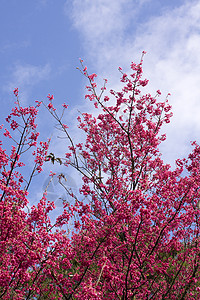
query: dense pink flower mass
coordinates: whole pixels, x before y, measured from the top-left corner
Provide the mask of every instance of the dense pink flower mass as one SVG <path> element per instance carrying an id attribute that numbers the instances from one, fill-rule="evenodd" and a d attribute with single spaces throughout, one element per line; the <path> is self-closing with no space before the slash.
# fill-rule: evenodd
<path id="1" fill-rule="evenodd" d="M 6 121 L 9 128 L 0 128 L 3 136 L 10 138 L 11 152 L 6 151 L 0 142 L 0 235 L 0 299 L 7 299 L 111 299 L 131 300 L 152 299 L 200 299 L 200 239 L 199 235 L 200 225 L 199 217 L 200 213 L 200 147 L 195 141 L 192 145 L 194 149 L 187 159 L 177 159 L 174 171 L 169 164 L 164 164 L 158 146 L 167 137 L 159 132 L 164 123 L 169 123 L 172 114 L 168 99 L 159 102 L 162 93 L 158 89 L 155 98 L 149 94 L 142 94 L 142 88 L 148 84 L 148 80 L 142 78 L 143 53 L 139 64 L 131 63 L 131 75 L 127 74 L 120 68 L 122 87 L 121 91 L 112 90 L 104 96 L 107 81 L 106 79 L 99 95 L 96 90 L 95 74 L 89 74 L 81 59 L 82 74 L 89 80 L 86 97 L 93 101 L 95 108 L 99 110 L 98 116 L 94 117 L 88 113 L 83 113 L 78 117 L 79 127 L 85 134 L 85 142 L 75 143 L 67 130 L 68 125 L 63 122 L 64 111 L 69 106 L 63 103 L 61 117 L 54 107 L 53 95 L 48 95 L 48 104 L 43 103 L 55 120 L 59 129 L 66 135 L 68 142 L 63 158 L 59 158 L 52 153 L 48 153 L 50 140 L 38 142 L 39 134 L 36 123 L 37 114 L 42 102 L 36 101 L 36 107 L 21 107 L 18 89 L 13 90 L 17 101 Z M 37 203 L 27 210 L 28 201 L 27 197 L 29 188 L 35 175 L 41 173 L 43 164 L 58 162 L 66 167 L 71 166 L 81 173 L 80 194 L 75 195 L 73 191 L 65 185 L 65 174 L 50 173 L 50 181 L 55 175 L 71 199 L 70 202 L 63 198 L 63 210 L 53 224 L 48 214 L 56 209 L 54 202 L 47 201 L 47 189 Z M 33 150 L 33 167 L 29 179 L 23 177 L 19 170 L 25 168 L 23 153 Z"/>

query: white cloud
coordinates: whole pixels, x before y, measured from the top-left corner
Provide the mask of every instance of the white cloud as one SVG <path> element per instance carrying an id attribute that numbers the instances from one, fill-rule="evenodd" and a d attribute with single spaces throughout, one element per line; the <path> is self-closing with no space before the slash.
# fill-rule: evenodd
<path id="1" fill-rule="evenodd" d="M 27 86 L 25 85 L 31 86 L 46 78 L 46 76 L 48 76 L 50 72 L 50 67 L 47 63 L 45 66 L 41 66 L 27 65 L 16 64 L 13 73 L 13 83 L 14 83 L 20 86 Z"/>
<path id="2" fill-rule="evenodd" d="M 123 1 L 113 1 L 99 0 L 92 2 L 89 0 L 84 1 L 76 0 L 73 3 L 73 14 L 74 26 L 81 30 L 85 36 L 87 40 L 92 40 L 97 38 L 101 41 L 105 41 L 105 38 L 112 35 L 113 32 L 117 31 L 121 31 L 126 25 L 125 19 L 123 15 L 119 18 L 120 13 L 122 8 L 122 4 L 125 3 L 129 4 L 131 2 L 127 0 Z M 118 18 L 118 22 L 116 22 L 116 17 Z"/>
<path id="3" fill-rule="evenodd" d="M 160 11 L 156 17 L 152 15 L 148 17 L 146 22 L 139 20 L 138 15 L 142 13 L 143 6 L 148 2 L 153 5 L 153 0 L 149 1 L 136 1 L 133 7 L 133 1 L 125 0 L 117 0 L 108 1 L 100 0 L 93 2 L 94 1 L 73 0 L 72 18 L 73 23 L 80 33 L 85 45 L 86 52 L 97 73 L 103 77 L 112 78 L 111 83 L 117 86 L 117 74 L 116 69 L 119 65 L 127 68 L 132 60 L 138 61 L 141 54 L 142 50 L 146 50 L 148 53 L 144 60 L 144 74 L 150 81 L 149 90 L 153 93 L 158 89 L 163 90 L 163 98 L 169 91 L 172 95 L 170 101 L 173 106 L 174 117 L 172 123 L 166 128 L 168 137 L 168 141 L 164 143 L 163 150 L 166 158 L 172 162 L 176 157 L 185 155 L 190 146 L 188 141 L 196 139 L 199 140 L 200 124 L 199 116 L 200 112 L 200 89 L 199 85 L 200 79 L 200 1 L 190 1 L 178 7 Z"/>
<path id="4" fill-rule="evenodd" d="M 26 48 L 30 46 L 30 42 L 29 39 L 25 39 L 27 40 L 23 40 L 20 44 L 19 40 L 18 42 L 7 42 L 0 45 L 0 53 L 6 53 L 10 51 L 11 50 L 15 49 L 15 51 L 19 49 L 21 49 Z"/>
<path id="5" fill-rule="evenodd" d="M 84 43 L 88 53 L 97 64 L 105 64 L 109 60 L 115 56 L 120 48 L 120 52 L 123 52 L 121 47 L 123 43 L 124 32 L 132 17 L 136 16 L 137 10 L 145 3 L 150 1 L 148 0 L 144 0 L 142 1 L 138 0 L 134 2 L 131 0 L 110 0 L 112 1 L 102 0 L 91 1 L 89 0 L 74 0 L 72 8 L 70 12 L 74 27 L 79 30 L 83 38 Z M 68 6 L 68 0 L 66 3 L 66 12 L 69 13 Z"/>
<path id="6" fill-rule="evenodd" d="M 140 31 L 141 36 L 138 36 L 136 40 L 136 49 L 142 49 L 145 47 L 149 53 L 147 60 L 147 67 L 144 66 L 147 71 L 147 75 L 151 80 L 151 86 L 161 88 L 165 93 L 172 92 L 171 102 L 173 106 L 174 117 L 171 124 L 167 129 L 168 138 L 168 142 L 164 144 L 166 148 L 165 154 L 169 160 L 176 157 L 185 155 L 185 152 L 188 152 L 190 147 L 189 142 L 195 139 L 199 140 L 200 120 L 199 121 L 200 103 L 200 91 L 199 87 L 200 77 L 200 59 L 199 55 L 200 47 L 200 2 L 193 1 L 152 20 L 143 26 L 143 30 Z"/>
<path id="7" fill-rule="evenodd" d="M 37 66 L 28 64 L 24 64 L 16 63 L 11 72 L 10 80 L 3 88 L 6 92 L 10 92 L 14 90 L 17 86 L 21 92 L 22 91 L 23 91 L 23 95 L 20 99 L 24 105 L 27 99 L 29 89 L 39 83 L 39 82 L 48 78 L 51 69 L 49 64 L 47 64 L 43 66 Z"/>

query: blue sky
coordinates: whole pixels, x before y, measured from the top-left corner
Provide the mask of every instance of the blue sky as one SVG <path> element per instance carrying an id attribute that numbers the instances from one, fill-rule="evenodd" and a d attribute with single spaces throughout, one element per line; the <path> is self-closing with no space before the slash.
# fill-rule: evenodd
<path id="1" fill-rule="evenodd" d="M 24 105 L 34 104 L 34 100 L 44 100 L 48 93 L 54 94 L 57 107 L 65 102 L 70 105 L 66 120 L 74 134 L 79 137 L 75 129 L 75 118 L 78 109 L 82 111 L 93 111 L 93 107 L 86 103 L 84 99 L 84 91 L 85 80 L 76 68 L 79 64 L 79 58 L 83 58 L 90 71 L 98 74 L 101 83 L 101 78 L 108 78 L 110 87 L 117 89 L 120 75 L 116 69 L 120 66 L 128 70 L 131 61 L 139 61 L 142 50 L 148 51 L 144 61 L 144 74 L 150 81 L 147 91 L 154 94 L 157 89 L 161 89 L 163 98 L 170 92 L 171 93 L 170 102 L 173 107 L 174 116 L 170 125 L 165 128 L 168 138 L 161 148 L 164 155 L 165 160 L 173 165 L 174 159 L 187 155 L 190 150 L 190 140 L 196 140 L 200 142 L 200 54 L 200 1 L 188 0 L 165 1 L 159 0 L 72 0 L 68 1 L 60 0 L 37 0 L 33 1 L 21 0 L 1 0 L 0 5 L 0 61 L 1 65 L 0 74 L 0 98 L 1 104 L 0 119 L 2 124 L 12 104 L 13 98 L 12 92 L 15 87 L 19 87 L 21 100 Z M 43 136 L 49 136 L 54 130 L 48 127 L 53 125 L 49 115 L 44 112 L 40 118 L 39 123 Z M 63 152 L 64 146 L 56 143 L 51 144 L 59 154 Z"/>

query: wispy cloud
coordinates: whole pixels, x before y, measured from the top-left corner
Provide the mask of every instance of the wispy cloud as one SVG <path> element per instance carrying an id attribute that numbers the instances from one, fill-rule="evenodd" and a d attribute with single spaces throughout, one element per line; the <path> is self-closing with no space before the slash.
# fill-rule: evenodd
<path id="1" fill-rule="evenodd" d="M 142 50 L 146 50 L 149 54 L 145 57 L 144 66 L 145 76 L 150 79 L 149 90 L 153 92 L 160 88 L 163 92 L 163 98 L 169 91 L 172 95 L 170 100 L 173 106 L 174 117 L 171 125 L 166 128 L 168 137 L 168 141 L 164 143 L 163 150 L 166 158 L 171 161 L 177 157 L 185 155 L 188 150 L 190 140 L 199 139 L 200 123 L 199 119 L 200 105 L 200 90 L 199 86 L 200 78 L 200 1 L 194 1 L 186 2 L 179 7 L 161 10 L 147 18 L 145 22 L 136 16 L 143 14 L 143 9 L 146 4 L 153 5 L 153 1 L 137 1 L 137 3 L 128 0 L 110 1 L 99 0 L 94 2 L 89 1 L 73 0 L 72 20 L 74 25 L 80 33 L 85 45 L 86 53 L 98 73 L 103 76 L 111 77 L 111 83 L 116 84 L 116 73 L 113 72 L 119 65 L 127 67 L 132 60 L 138 61 Z"/>
<path id="2" fill-rule="evenodd" d="M 7 42 L 0 45 L 0 53 L 2 54 L 6 53 L 11 50 L 12 52 L 14 48 L 15 50 L 20 49 L 26 48 L 30 46 L 30 42 L 27 38 L 27 40 L 25 40 L 21 42 Z"/>
<path id="3" fill-rule="evenodd" d="M 13 75 L 13 83 L 14 83 L 20 86 L 25 85 L 31 86 L 46 78 L 46 76 L 48 76 L 50 72 L 50 67 L 47 63 L 45 66 L 41 66 L 27 65 L 16 64 L 14 68 Z"/>
<path id="4" fill-rule="evenodd" d="M 130 25 L 130 21 L 136 17 L 138 10 L 146 3 L 150 0 L 137 1 L 127 0 L 119 0 L 117 1 L 113 0 L 109 1 L 105 0 L 96 0 L 95 2 L 86 0 L 74 0 L 70 16 L 73 22 L 74 27 L 80 31 L 84 45 L 87 50 L 87 52 L 96 63 L 96 65 L 106 64 L 108 60 L 115 58 L 119 48 L 122 55 L 123 51 L 123 46 L 126 28 Z M 68 0 L 66 3 L 66 7 L 68 7 Z M 67 8 L 65 12 L 69 12 Z"/>
<path id="5" fill-rule="evenodd" d="M 14 67 L 12 68 L 11 73 L 10 80 L 4 86 L 4 90 L 8 92 L 12 91 L 12 90 L 18 86 L 19 90 L 23 91 L 23 96 L 21 99 L 24 105 L 26 103 L 26 99 L 28 94 L 28 90 L 33 87 L 41 81 L 47 79 L 49 76 L 51 69 L 49 64 L 47 64 L 43 66 L 37 66 L 28 64 L 24 64 L 16 63 Z"/>

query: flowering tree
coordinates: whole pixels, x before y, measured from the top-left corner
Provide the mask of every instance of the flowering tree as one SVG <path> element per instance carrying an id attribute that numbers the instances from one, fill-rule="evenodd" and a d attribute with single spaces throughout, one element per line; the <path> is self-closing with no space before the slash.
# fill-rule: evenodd
<path id="1" fill-rule="evenodd" d="M 170 122 L 171 108 L 166 98 L 162 103 L 157 100 L 162 95 L 158 89 L 155 97 L 141 93 L 142 88 L 148 84 L 148 80 L 142 78 L 143 55 L 139 64 L 131 63 L 131 75 L 126 75 L 120 67 L 122 87 L 120 92 L 112 91 L 104 96 L 107 79 L 99 95 L 96 91 L 95 74 L 90 75 L 81 60 L 81 72 L 89 79 L 88 93 L 85 97 L 93 102 L 100 115 L 96 118 L 87 113 L 82 113 L 78 118 L 80 129 L 85 132 L 85 142 L 76 144 L 68 131 L 68 127 L 63 121 L 64 111 L 68 105 L 63 104 L 63 112 L 59 115 L 53 103 L 53 96 L 48 95 L 48 104 L 43 103 L 57 122 L 58 127 L 68 138 L 69 146 L 64 158 L 59 158 L 48 152 L 49 141 L 37 143 L 39 134 L 36 129 L 35 118 L 42 102 L 37 102 L 35 107 L 21 108 L 17 88 L 14 92 L 17 99 L 16 106 L 6 120 L 13 131 L 18 131 L 20 137 L 18 142 L 6 128 L 4 135 L 15 141 L 10 156 L 1 148 L 1 175 L 0 182 L 1 194 L 0 211 L 1 215 L 0 224 L 1 239 L 0 244 L 1 265 L 0 272 L 0 298 L 5 299 L 138 299 L 200 299 L 199 209 L 200 165 L 200 147 L 194 141 L 192 153 L 185 159 L 178 159 L 174 170 L 163 162 L 158 146 L 166 137 L 160 134 L 162 124 Z M 30 211 L 26 211 L 28 189 L 35 174 L 41 173 L 43 164 L 49 161 L 63 163 L 66 167 L 71 166 L 81 173 L 83 182 L 80 191 L 82 195 L 76 195 L 64 185 L 64 174 L 57 174 L 60 183 L 73 200 L 69 203 L 63 199 L 63 212 L 53 225 L 48 215 L 54 208 L 54 203 L 46 201 L 46 191 L 37 206 L 32 206 Z M 25 165 L 22 163 L 23 153 L 34 147 L 34 165 L 29 180 L 25 180 L 16 169 Z M 72 219 L 74 223 L 70 233 L 63 229 Z M 50 176 L 57 176 L 51 172 Z"/>

